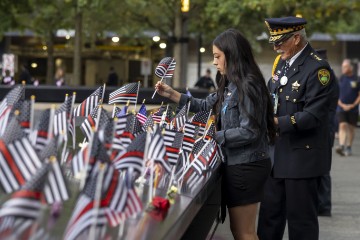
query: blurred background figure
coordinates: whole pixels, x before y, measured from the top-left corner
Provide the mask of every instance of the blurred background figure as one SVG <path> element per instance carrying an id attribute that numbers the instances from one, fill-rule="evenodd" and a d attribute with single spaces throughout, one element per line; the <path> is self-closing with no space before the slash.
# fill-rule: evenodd
<path id="1" fill-rule="evenodd" d="M 30 73 L 25 64 L 21 65 L 21 71 L 19 77 L 19 83 L 22 83 L 22 81 L 25 81 L 26 84 L 33 84 L 32 79 L 32 77 Z"/>
<path id="2" fill-rule="evenodd" d="M 55 75 L 54 79 L 55 77 L 55 82 L 56 86 L 61 87 L 59 86 L 64 86 L 65 84 L 65 74 L 63 69 L 62 68 L 58 68 L 56 71 Z"/>
<path id="3" fill-rule="evenodd" d="M 360 84 L 358 79 L 354 74 L 350 59 L 344 59 L 342 65 L 342 75 L 339 80 L 339 86 L 340 92 L 337 109 L 337 116 L 339 124 L 339 145 L 336 150 L 337 153 L 342 156 L 348 156 L 352 155 L 352 151 L 351 147 L 353 142 L 359 114 L 360 92 Z"/>
<path id="4" fill-rule="evenodd" d="M 5 75 L 2 79 L 2 84 L 7 85 L 13 85 L 15 84 L 15 80 L 14 79 L 11 75 L 10 70 L 6 69 L 8 70 L 5 70 Z"/>
<path id="5" fill-rule="evenodd" d="M 111 66 L 109 70 L 109 72 L 107 80 L 107 86 L 117 86 L 118 84 L 119 79 L 117 73 L 115 71 L 113 66 Z"/>
<path id="6" fill-rule="evenodd" d="M 211 77 L 211 71 L 212 70 L 208 69 L 206 70 L 206 74 L 203 76 L 196 82 L 195 87 L 197 87 L 201 89 L 212 90 L 216 89 L 215 88 L 214 82 L 212 78 Z"/>

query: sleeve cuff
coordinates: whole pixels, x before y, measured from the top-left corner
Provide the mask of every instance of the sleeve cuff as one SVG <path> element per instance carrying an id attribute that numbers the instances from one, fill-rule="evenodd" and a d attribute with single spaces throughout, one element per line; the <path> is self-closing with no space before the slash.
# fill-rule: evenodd
<path id="1" fill-rule="evenodd" d="M 293 116 L 285 115 L 287 116 L 278 117 L 278 122 L 279 122 L 278 126 L 279 126 L 280 133 L 292 132 L 297 130 L 297 128 L 295 116 L 291 115 Z"/>
<path id="2" fill-rule="evenodd" d="M 178 104 L 180 108 L 182 107 L 189 101 L 190 97 L 185 94 L 182 93 L 180 99 L 179 103 Z"/>
<path id="3" fill-rule="evenodd" d="M 220 130 L 222 131 L 217 131 L 215 135 L 215 139 L 218 144 L 222 147 L 225 145 L 225 134 L 226 130 Z"/>

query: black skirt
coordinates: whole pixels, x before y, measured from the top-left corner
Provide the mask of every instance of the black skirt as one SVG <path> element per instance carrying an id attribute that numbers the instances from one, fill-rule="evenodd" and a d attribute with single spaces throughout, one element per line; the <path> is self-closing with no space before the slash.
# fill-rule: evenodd
<path id="1" fill-rule="evenodd" d="M 260 202 L 263 197 L 263 191 L 266 180 L 270 173 L 271 169 L 271 163 L 270 159 L 266 159 L 258 161 L 249 163 L 226 166 L 224 166 L 223 179 L 223 187 L 225 202 L 228 208 Z"/>

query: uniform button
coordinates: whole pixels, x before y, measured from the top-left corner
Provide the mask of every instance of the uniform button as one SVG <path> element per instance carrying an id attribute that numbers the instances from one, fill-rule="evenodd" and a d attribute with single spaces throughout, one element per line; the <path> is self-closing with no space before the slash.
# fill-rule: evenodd
<path id="1" fill-rule="evenodd" d="M 283 90 L 281 87 L 279 90 L 280 94 Z"/>
<path id="2" fill-rule="evenodd" d="M 296 101 L 296 99 L 293 99 L 294 104 Z"/>
<path id="3" fill-rule="evenodd" d="M 308 149 L 311 147 L 308 145 L 306 145 L 305 148 Z"/>

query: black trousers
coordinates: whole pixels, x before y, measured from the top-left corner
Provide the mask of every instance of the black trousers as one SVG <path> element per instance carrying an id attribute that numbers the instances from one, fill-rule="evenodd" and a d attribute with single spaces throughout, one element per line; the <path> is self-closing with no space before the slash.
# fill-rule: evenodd
<path id="1" fill-rule="evenodd" d="M 261 203 L 259 215 L 258 228 L 258 235 L 260 240 L 282 240 L 287 220 L 288 228 L 289 240 L 318 240 L 319 236 L 319 227 L 317 215 L 318 209 L 318 178 L 294 179 L 277 179 L 269 177 L 265 185 L 264 199 Z"/>
<path id="2" fill-rule="evenodd" d="M 328 174 L 318 177 L 318 184 L 319 190 L 318 188 L 319 203 L 319 207 L 318 212 L 321 213 L 331 213 L 331 206 L 332 208 L 331 199 L 331 177 L 329 172 Z"/>

